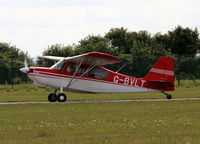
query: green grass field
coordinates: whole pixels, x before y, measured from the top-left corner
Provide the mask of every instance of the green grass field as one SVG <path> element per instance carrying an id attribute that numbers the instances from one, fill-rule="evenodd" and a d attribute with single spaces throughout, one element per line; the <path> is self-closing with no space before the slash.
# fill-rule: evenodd
<path id="1" fill-rule="evenodd" d="M 73 104 L 65 103 L 43 104 L 6 105 L 0 105 L 0 144 L 43 144 L 68 143 L 81 144 L 85 143 L 92 144 L 100 143 L 125 144 L 129 143 L 144 144 L 187 144 L 200 143 L 200 100 L 194 101 L 174 101 L 152 102 L 137 102 L 115 103 L 93 103 Z M 3 85 L 0 86 L 0 102 L 15 101 L 47 101 L 47 96 L 52 90 L 38 88 L 29 83 L 25 85 L 15 85 L 14 89 L 11 89 Z M 158 93 L 133 93 L 111 94 L 85 94 L 67 93 L 69 100 L 82 100 L 105 99 L 122 99 L 155 98 L 165 98 L 165 95 Z M 185 86 L 177 87 L 175 91 L 170 93 L 174 98 L 189 97 L 200 97 L 200 88 L 189 84 Z"/>
<path id="2" fill-rule="evenodd" d="M 53 104 L 36 104 L 14 105 L 1 105 L 0 108 L 0 143 L 21 144 L 43 144 L 47 143 L 51 144 L 60 143 L 75 143 L 73 144 L 90 143 L 92 144 L 101 143 L 125 144 L 130 143 L 144 144 L 148 143 L 153 144 L 187 144 L 200 143 L 200 101 L 167 101 L 163 102 L 140 102 L 120 103 L 78 104 L 61 104 L 57 103 Z"/>
<path id="3" fill-rule="evenodd" d="M 13 89 L 11 89 L 11 86 L 0 85 L 0 102 L 15 101 L 47 101 L 48 94 L 54 91 L 52 90 L 40 88 L 37 87 L 32 84 L 22 84 L 20 85 L 15 85 Z M 112 99 L 136 99 L 157 98 L 164 98 L 167 97 L 163 94 L 158 92 L 136 93 L 117 93 L 109 94 L 111 93 L 101 94 L 86 94 L 76 93 L 66 92 L 64 93 L 68 95 L 68 100 L 83 100 Z M 175 98 L 198 97 L 200 97 L 200 89 L 199 85 L 196 88 L 192 82 L 193 81 L 182 81 L 182 86 L 174 88 L 176 90 L 172 92 L 168 92 Z M 197 81 L 198 85 L 200 81 Z"/>

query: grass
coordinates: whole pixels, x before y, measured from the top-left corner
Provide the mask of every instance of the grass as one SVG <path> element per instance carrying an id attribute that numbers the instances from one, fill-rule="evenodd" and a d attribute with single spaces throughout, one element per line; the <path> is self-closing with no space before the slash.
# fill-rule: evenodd
<path id="1" fill-rule="evenodd" d="M 1 114 L 0 123 L 0 143 L 21 144 L 31 143 L 43 144 L 47 143 L 51 144 L 58 143 L 73 143 L 77 144 L 88 143 L 95 144 L 102 143 L 127 144 L 129 143 L 144 144 L 148 143 L 153 144 L 167 144 L 171 143 L 175 144 L 190 143 L 200 143 L 200 110 L 199 101 L 168 101 L 164 102 L 141 102 L 119 103 L 80 104 L 38 104 L 16 105 L 0 105 L 0 116 Z"/>
<path id="2" fill-rule="evenodd" d="M 152 102 L 138 102 L 116 103 L 94 103 L 72 104 L 61 103 L 47 104 L 35 104 L 13 105 L 0 105 L 0 143 L 7 144 L 44 144 L 65 143 L 84 144 L 82 143 L 93 144 L 109 143 L 118 144 L 130 144 L 134 143 L 139 144 L 172 144 L 185 144 L 200 143 L 200 109 L 199 100 L 194 101 L 174 101 Z M 0 102 L 11 101 L 47 101 L 47 95 L 52 91 L 48 89 L 44 89 L 38 88 L 31 84 L 26 84 L 22 85 L 15 85 L 14 90 L 4 85 L 0 85 Z M 69 93 L 67 92 L 69 100 L 112 99 L 127 99 L 150 98 L 164 98 L 165 96 L 160 93 L 132 93 L 110 94 L 85 94 Z M 177 87 L 175 91 L 170 93 L 174 98 L 189 97 L 200 97 L 200 88 L 189 84 L 185 86 Z"/>
<path id="3" fill-rule="evenodd" d="M 19 85 L 15 85 L 13 89 L 12 90 L 10 86 L 0 85 L 0 102 L 15 101 L 47 101 L 47 97 L 49 93 L 53 92 L 53 90 L 40 88 L 37 87 L 32 84 L 21 84 Z M 78 93 L 64 92 L 68 95 L 68 100 L 83 100 L 112 99 L 139 99 L 158 98 L 165 98 L 165 95 L 162 94 L 158 92 L 134 93 L 117 93 L 109 94 L 111 93 L 101 94 L 84 94 Z M 174 92 L 169 92 L 173 97 L 174 98 L 198 97 L 199 97 L 200 90 L 199 86 L 195 87 L 192 81 L 184 81 L 181 83 L 185 85 L 183 85 L 179 87 L 176 87 Z"/>

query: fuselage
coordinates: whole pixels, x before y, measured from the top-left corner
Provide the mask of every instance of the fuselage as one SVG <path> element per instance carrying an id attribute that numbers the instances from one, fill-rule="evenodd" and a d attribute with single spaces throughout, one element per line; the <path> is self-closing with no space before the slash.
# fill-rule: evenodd
<path id="1" fill-rule="evenodd" d="M 74 75 L 73 65 L 75 65 L 75 64 L 68 62 L 67 62 L 64 67 L 61 68 L 63 69 L 57 69 L 52 67 L 50 68 L 34 67 L 30 67 L 28 75 L 30 79 L 34 82 L 35 85 L 42 87 L 50 88 L 59 90 L 62 86 L 64 90 L 68 91 L 79 92 L 100 93 L 109 93 L 130 92 L 138 92 L 157 91 L 161 91 L 163 87 L 156 84 L 151 84 L 151 85 L 143 78 L 137 78 L 129 76 L 114 72 L 103 67 L 99 66 L 94 68 L 87 73 L 83 75 L 82 74 L 87 70 L 88 66 L 89 65 L 83 65 L 81 66 L 79 71 Z M 71 85 L 68 85 L 70 82 L 71 81 Z"/>

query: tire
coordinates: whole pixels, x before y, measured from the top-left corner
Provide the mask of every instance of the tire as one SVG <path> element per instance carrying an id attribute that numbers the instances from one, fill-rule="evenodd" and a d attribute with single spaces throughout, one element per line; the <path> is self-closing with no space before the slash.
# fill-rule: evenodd
<path id="1" fill-rule="evenodd" d="M 52 93 L 51 92 L 48 96 L 48 101 L 51 102 L 56 102 L 57 98 L 56 94 Z"/>
<path id="2" fill-rule="evenodd" d="M 59 102 L 65 102 L 67 98 L 65 94 L 64 93 L 60 93 L 60 95 L 59 93 L 57 98 Z"/>
<path id="3" fill-rule="evenodd" d="M 167 99 L 171 99 L 172 97 L 169 93 L 167 96 Z"/>

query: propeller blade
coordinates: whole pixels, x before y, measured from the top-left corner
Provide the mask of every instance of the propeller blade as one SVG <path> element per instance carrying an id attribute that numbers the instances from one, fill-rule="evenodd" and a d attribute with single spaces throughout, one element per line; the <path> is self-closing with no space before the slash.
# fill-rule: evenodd
<path id="1" fill-rule="evenodd" d="M 26 58 L 25 57 L 24 63 L 25 67 L 21 68 L 20 67 L 20 71 L 22 71 L 22 72 L 27 74 L 29 71 L 29 69 Z"/>
<path id="2" fill-rule="evenodd" d="M 26 58 L 25 58 L 24 62 L 25 68 L 28 68 L 28 66 Z"/>

